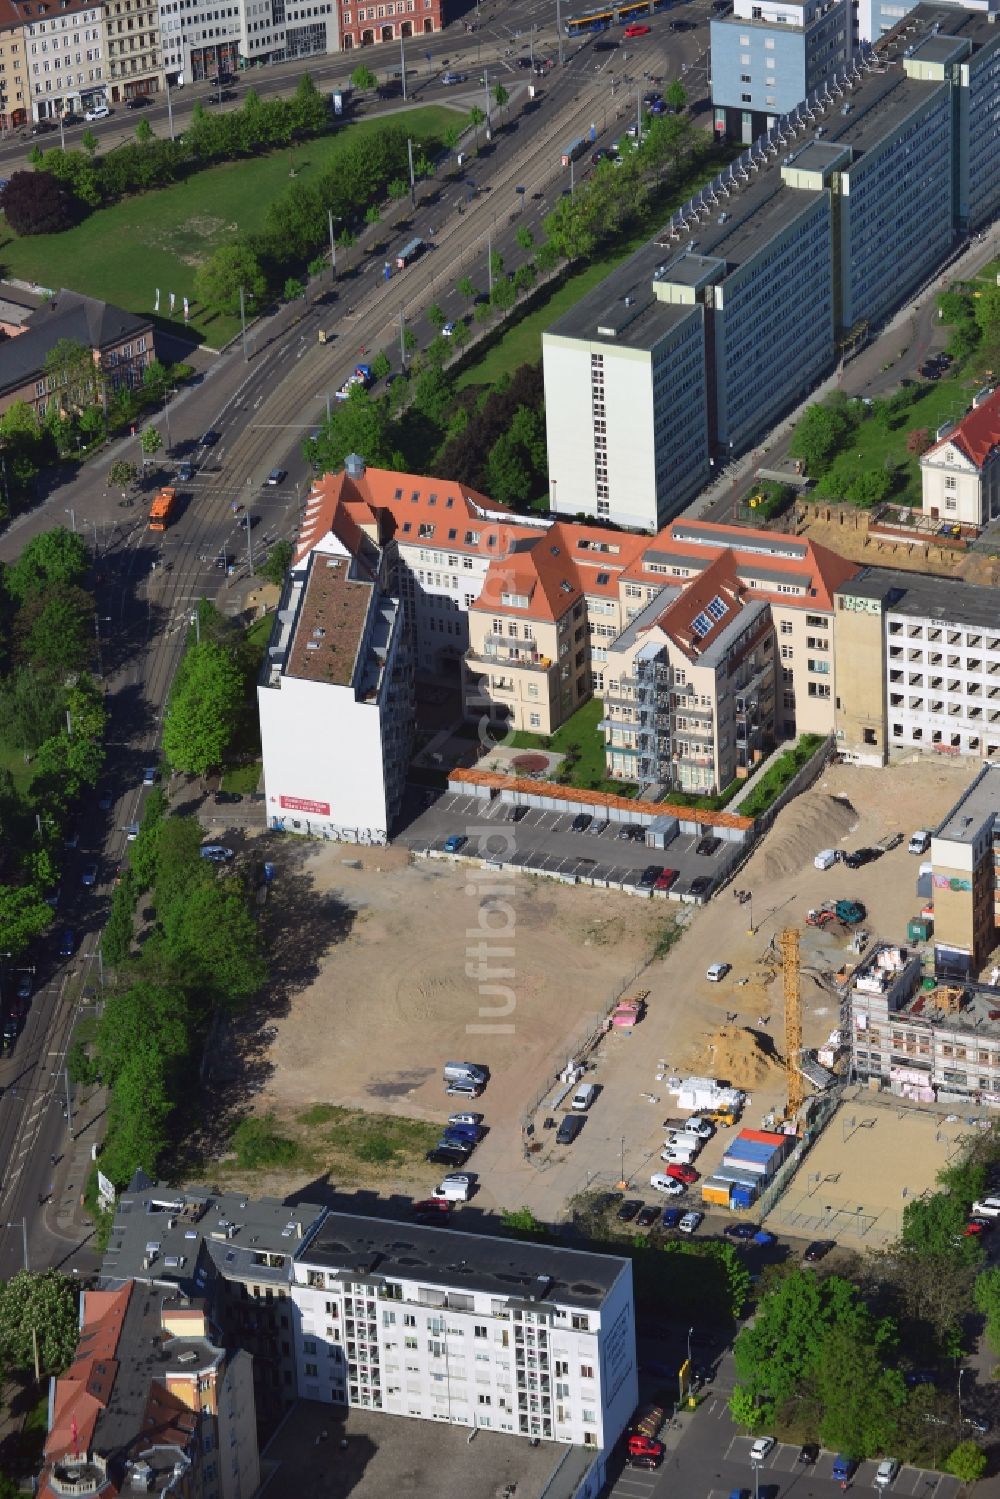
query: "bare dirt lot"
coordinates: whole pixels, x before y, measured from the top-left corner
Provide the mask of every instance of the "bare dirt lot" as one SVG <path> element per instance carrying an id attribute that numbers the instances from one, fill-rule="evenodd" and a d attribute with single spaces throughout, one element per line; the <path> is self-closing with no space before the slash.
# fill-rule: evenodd
<path id="1" fill-rule="evenodd" d="M 726 890 L 701 910 L 517 875 L 497 875 L 437 861 L 410 860 L 405 851 L 284 843 L 276 850 L 287 909 L 274 911 L 286 950 L 276 957 L 290 966 L 297 941 L 295 892 L 326 902 L 323 923 L 309 934 L 316 953 L 311 978 L 288 986 L 288 1012 L 276 1018 L 266 1060 L 271 1070 L 255 1106 L 286 1121 L 316 1104 L 334 1104 L 440 1122 L 454 1103 L 444 1097 L 440 1067 L 449 1059 L 485 1062 L 492 1078 L 481 1104 L 491 1131 L 471 1161 L 482 1181 L 481 1208 L 529 1206 L 552 1222 L 573 1195 L 593 1185 L 611 1185 L 622 1175 L 645 1196 L 663 1141 L 662 1118 L 675 1111 L 668 1077 L 690 1072 L 726 1078 L 753 1094 L 745 1121 L 752 1125 L 784 1098 L 781 972 L 771 942 L 790 923 L 801 927 L 808 906 L 846 894 L 865 902 L 872 935 L 900 938 L 916 909 L 917 861 L 902 847 L 858 871 L 814 869 L 813 857 L 822 847 L 852 848 L 938 821 L 976 771 L 970 764 L 918 761 L 882 771 L 832 766 L 816 786 L 787 807 L 734 882 L 753 893 L 752 910 Z M 575 1144 L 559 1148 L 544 1121 L 559 1112 L 540 1108 L 530 1140 L 521 1135 L 525 1116 L 585 1035 L 591 1032 L 622 980 L 631 975 L 676 916 L 690 923 L 677 943 L 635 982 L 649 992 L 647 1016 L 634 1031 L 611 1032 L 598 1046 L 589 1076 L 602 1089 Z M 805 1045 L 817 1046 L 839 1022 L 838 1000 L 829 979 L 848 957 L 848 934 L 803 927 L 801 958 Z M 399 1190 L 407 1184 L 391 1166 L 356 1180 Z M 722 1136 L 708 1143 L 697 1166 L 708 1175 L 725 1149 Z M 733 966 L 723 983 L 707 982 L 705 968 L 723 959 Z M 487 965 L 513 975 L 480 974 L 478 943 L 485 938 Z M 410 1174 L 410 1186 L 423 1188 L 430 1167 Z M 302 1184 L 273 1181 L 270 1190 Z"/>
<path id="2" fill-rule="evenodd" d="M 840 1245 L 857 1249 L 877 1247 L 899 1236 L 905 1204 L 934 1189 L 937 1173 L 953 1160 L 971 1129 L 969 1120 L 952 1113 L 899 1106 L 902 1100 L 871 1100 L 861 1090 L 845 1100 L 805 1159 L 777 1208 L 767 1219 L 769 1229 L 820 1238 L 836 1238 Z"/>

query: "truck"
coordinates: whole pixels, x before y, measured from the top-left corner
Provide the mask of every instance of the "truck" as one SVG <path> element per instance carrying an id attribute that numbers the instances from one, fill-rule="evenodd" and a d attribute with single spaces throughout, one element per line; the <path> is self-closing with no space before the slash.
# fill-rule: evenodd
<path id="1" fill-rule="evenodd" d="M 176 491 L 173 487 L 167 486 L 159 490 L 153 501 L 149 517 L 149 529 L 153 531 L 165 531 L 170 523 L 176 504 Z"/>

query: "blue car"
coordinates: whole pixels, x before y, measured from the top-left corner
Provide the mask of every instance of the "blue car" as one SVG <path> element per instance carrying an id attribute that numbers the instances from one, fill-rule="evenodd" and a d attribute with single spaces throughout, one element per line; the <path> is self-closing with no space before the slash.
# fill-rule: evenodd
<path id="1" fill-rule="evenodd" d="M 844 1482 L 851 1478 L 857 1467 L 857 1460 L 838 1453 L 834 1460 L 832 1474 L 834 1480 Z"/>
<path id="2" fill-rule="evenodd" d="M 455 834 L 448 837 L 444 845 L 444 851 L 448 853 L 456 853 L 460 851 L 468 841 L 467 836 Z"/>
<path id="3" fill-rule="evenodd" d="M 73 927 L 65 927 L 61 933 L 58 950 L 59 957 L 64 958 L 69 958 L 74 954 L 76 946 L 76 936 Z"/>
<path id="4" fill-rule="evenodd" d="M 663 1210 L 661 1218 L 661 1226 L 665 1229 L 675 1229 L 678 1225 L 683 1212 L 677 1208 L 669 1207 Z"/>
<path id="5" fill-rule="evenodd" d="M 439 1143 L 452 1146 L 471 1151 L 478 1142 L 476 1136 L 448 1129 L 442 1135 Z"/>

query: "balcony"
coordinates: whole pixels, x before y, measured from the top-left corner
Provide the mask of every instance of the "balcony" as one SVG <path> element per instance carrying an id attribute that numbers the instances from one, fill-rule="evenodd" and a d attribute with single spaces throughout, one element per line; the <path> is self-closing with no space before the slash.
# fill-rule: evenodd
<path id="1" fill-rule="evenodd" d="M 504 666 L 548 671 L 553 664 L 551 658 L 542 655 L 527 643 L 508 642 L 508 649 L 504 651 L 486 648 L 480 651 L 473 646 L 467 650 L 463 658 L 466 663 L 474 663 L 489 667 Z"/>

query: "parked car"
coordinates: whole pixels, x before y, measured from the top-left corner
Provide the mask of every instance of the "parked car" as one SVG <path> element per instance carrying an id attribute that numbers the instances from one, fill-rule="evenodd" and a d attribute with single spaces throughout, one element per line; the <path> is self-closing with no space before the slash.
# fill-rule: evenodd
<path id="1" fill-rule="evenodd" d="M 704 1214 L 697 1211 L 691 1211 L 684 1214 L 678 1226 L 680 1232 L 690 1235 L 694 1234 L 704 1218 Z"/>
<path id="2" fill-rule="evenodd" d="M 148 107 L 151 102 L 148 96 L 144 94 L 137 94 L 124 99 L 126 109 L 133 110 Z"/>
<path id="3" fill-rule="evenodd" d="M 706 896 L 710 893 L 712 886 L 712 881 L 710 877 L 706 876 L 699 876 L 690 882 L 689 893 L 697 898 Z"/>
<path id="4" fill-rule="evenodd" d="M 707 857 L 714 855 L 717 850 L 722 846 L 722 839 L 715 835 L 707 835 L 700 839 L 696 847 L 696 854 L 700 856 Z"/>
<path id="5" fill-rule="evenodd" d="M 481 1113 L 471 1112 L 457 1112 L 449 1115 L 447 1123 L 450 1125 L 471 1125 L 477 1127 L 481 1127 L 483 1123 L 484 1117 Z"/>
<path id="6" fill-rule="evenodd" d="M 804 1465 L 814 1465 L 818 1458 L 820 1449 L 818 1443 L 806 1442 L 801 1447 L 797 1457 L 796 1461 Z"/>
<path id="7" fill-rule="evenodd" d="M 698 1180 L 699 1174 L 694 1168 L 685 1163 L 672 1163 L 667 1165 L 664 1174 L 685 1185 L 691 1185 Z"/>
<path id="8" fill-rule="evenodd" d="M 456 834 L 448 836 L 444 844 L 444 851 L 447 853 L 457 853 L 467 844 L 468 838 L 463 835 Z"/>
<path id="9" fill-rule="evenodd" d="M 526 816 L 529 809 L 527 806 L 519 805 L 511 805 L 507 812 L 507 820 L 512 823 L 518 823 Z"/>
<path id="10" fill-rule="evenodd" d="M 177 480 L 182 483 L 186 483 L 193 480 L 195 472 L 193 464 L 187 461 L 180 463 L 176 472 Z"/>
<path id="11" fill-rule="evenodd" d="M 819 1240 L 810 1242 L 805 1251 L 803 1257 L 805 1262 L 812 1263 L 820 1261 L 835 1247 L 835 1241 L 829 1240 Z"/>
<path id="12" fill-rule="evenodd" d="M 440 331 L 443 338 L 453 338 L 457 324 L 453 321 L 447 321 L 442 326 Z"/>
<path id="13" fill-rule="evenodd" d="M 584 1126 L 585 1120 L 580 1114 L 566 1114 L 560 1122 L 556 1135 L 556 1143 L 562 1145 L 569 1145 L 575 1140 Z"/>
<path id="14" fill-rule="evenodd" d="M 587 830 L 589 835 L 596 836 L 603 834 L 608 828 L 610 824 L 608 819 L 600 818 L 595 818 Z"/>
<path id="15" fill-rule="evenodd" d="M 663 866 L 655 865 L 649 865 L 644 870 L 638 881 L 638 887 L 644 889 L 650 889 L 654 888 L 657 880 L 665 871 Z"/>
<path id="16" fill-rule="evenodd" d="M 242 802 L 242 794 L 222 790 L 218 790 L 214 796 L 214 803 L 217 805 L 227 805 L 238 804 Z"/>
<path id="17" fill-rule="evenodd" d="M 470 1148 L 459 1146 L 439 1145 L 432 1150 L 427 1152 L 425 1158 L 429 1163 L 449 1166 L 463 1166 L 471 1153 Z"/>
<path id="18" fill-rule="evenodd" d="M 622 1222 L 631 1222 L 637 1215 L 643 1206 L 642 1200 L 632 1199 L 627 1199 L 621 1203 L 617 1213 L 617 1219 Z"/>
<path id="19" fill-rule="evenodd" d="M 216 863 L 227 863 L 235 858 L 235 851 L 225 846 L 216 844 L 200 846 L 199 853 L 200 857 Z"/>
<path id="20" fill-rule="evenodd" d="M 154 766 L 149 766 L 144 769 L 143 776 L 143 785 L 147 787 L 152 786 L 156 783 L 158 776 L 158 769 Z"/>
<path id="21" fill-rule="evenodd" d="M 663 1210 L 661 1217 L 661 1226 L 667 1230 L 672 1230 L 678 1227 L 682 1214 L 679 1208 L 668 1207 Z"/>
<path id="22" fill-rule="evenodd" d="M 451 1201 L 433 1198 L 429 1198 L 413 1203 L 412 1209 L 415 1220 L 425 1226 L 449 1226 L 451 1219 L 451 1214 L 453 1205 Z"/>
<path id="23" fill-rule="evenodd" d="M 451 1202 L 463 1202 L 467 1201 L 474 1187 L 474 1177 L 467 1173 L 454 1173 L 445 1177 L 431 1194 L 434 1198 Z"/>
<path id="24" fill-rule="evenodd" d="M 685 1189 L 682 1183 L 664 1173 L 653 1173 L 650 1178 L 650 1185 L 655 1191 L 667 1196 L 674 1196 L 681 1195 Z"/>
<path id="25" fill-rule="evenodd" d="M 863 847 L 843 855 L 843 861 L 848 869 L 856 869 L 876 860 L 880 856 L 880 851 L 870 847 Z"/>
<path id="26" fill-rule="evenodd" d="M 87 123 L 110 117 L 111 111 L 109 107 L 105 104 L 98 104 L 85 111 L 84 119 Z"/>
<path id="27" fill-rule="evenodd" d="M 858 1465 L 856 1460 L 848 1456 L 837 1454 L 834 1460 L 831 1478 L 840 1482 L 848 1482 L 856 1470 Z"/>
<path id="28" fill-rule="evenodd" d="M 727 1225 L 724 1230 L 724 1235 L 740 1241 L 747 1241 L 752 1240 L 756 1231 L 756 1225 L 744 1222 Z"/>
<path id="29" fill-rule="evenodd" d="M 751 1463 L 763 1463 L 776 1445 L 776 1439 L 771 1436 L 762 1436 L 755 1440 L 750 1450 L 749 1459 Z"/>
<path id="30" fill-rule="evenodd" d="M 710 965 L 706 973 L 707 979 L 712 982 L 720 982 L 731 970 L 731 965 L 727 962 L 715 962 Z"/>
<path id="31" fill-rule="evenodd" d="M 899 1461 L 893 1458 L 885 1458 L 879 1463 L 874 1480 L 874 1488 L 883 1489 L 890 1487 L 899 1473 L 900 1467 Z"/>
<path id="32" fill-rule="evenodd" d="M 670 869 L 665 868 L 661 872 L 654 885 L 654 891 L 668 891 L 672 886 L 678 877 L 678 870 Z"/>
<path id="33" fill-rule="evenodd" d="M 635 1219 L 637 1227 L 647 1228 L 651 1227 L 658 1221 L 660 1214 L 659 1208 L 653 1205 L 645 1205 L 640 1211 Z"/>
<path id="34" fill-rule="evenodd" d="M 88 861 L 81 873 L 81 884 L 86 888 L 92 888 L 97 884 L 98 870 L 98 865 L 97 861 Z"/>
<path id="35" fill-rule="evenodd" d="M 817 869 L 826 870 L 832 867 L 838 861 L 840 856 L 838 851 L 833 849 L 823 849 L 814 858 L 814 865 Z"/>
<path id="36" fill-rule="evenodd" d="M 624 31 L 625 37 L 630 39 L 636 38 L 650 34 L 651 30 L 650 26 L 643 24 L 634 23 L 627 26 Z"/>
<path id="37" fill-rule="evenodd" d="M 32 977 L 30 973 L 22 972 L 19 978 L 16 990 L 16 995 L 19 1000 L 26 1001 L 31 998 L 32 988 Z"/>
<path id="38" fill-rule="evenodd" d="M 74 928 L 67 926 L 62 931 L 60 935 L 58 949 L 58 956 L 61 958 L 68 958 L 74 955 L 76 947 L 76 936 Z"/>
<path id="39" fill-rule="evenodd" d="M 585 832 L 589 827 L 593 819 L 591 815 L 582 813 L 574 817 L 571 827 L 571 831 L 576 832 Z"/>

